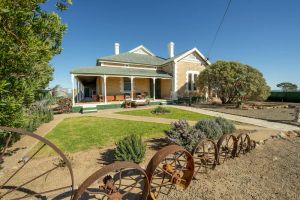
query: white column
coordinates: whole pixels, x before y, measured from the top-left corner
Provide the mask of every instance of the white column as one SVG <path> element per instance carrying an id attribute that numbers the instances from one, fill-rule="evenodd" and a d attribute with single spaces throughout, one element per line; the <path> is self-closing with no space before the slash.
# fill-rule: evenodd
<path id="1" fill-rule="evenodd" d="M 104 89 L 103 87 L 104 91 L 104 102 L 107 103 L 107 97 L 106 84 L 106 78 L 107 78 L 105 74 L 103 77 Z"/>
<path id="2" fill-rule="evenodd" d="M 177 96 L 177 64 L 175 62 L 172 64 L 173 70 L 172 85 L 172 98 L 173 100 L 177 100 L 178 99 Z"/>
<path id="3" fill-rule="evenodd" d="M 130 77 L 131 81 L 131 100 L 133 100 L 134 84 L 133 85 L 134 77 L 132 76 Z"/>
<path id="4" fill-rule="evenodd" d="M 155 102 L 155 89 L 156 91 L 155 84 L 156 78 L 153 78 L 153 99 Z"/>
<path id="5" fill-rule="evenodd" d="M 79 103 L 79 96 L 80 92 L 79 87 L 79 81 L 77 76 L 76 79 L 76 93 L 77 103 Z"/>
<path id="6" fill-rule="evenodd" d="M 75 103 L 75 98 L 74 100 L 75 97 L 74 92 L 75 94 L 74 87 L 74 76 L 75 75 L 71 74 L 72 88 L 72 104 L 74 107 Z"/>

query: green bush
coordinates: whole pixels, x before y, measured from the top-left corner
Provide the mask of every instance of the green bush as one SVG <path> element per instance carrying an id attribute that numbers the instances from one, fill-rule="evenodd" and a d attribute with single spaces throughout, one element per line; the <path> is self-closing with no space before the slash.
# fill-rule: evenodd
<path id="1" fill-rule="evenodd" d="M 158 106 L 152 110 L 151 113 L 154 114 L 164 114 L 172 112 L 170 110 L 166 108 L 161 106 Z"/>
<path id="2" fill-rule="evenodd" d="M 224 135 L 225 134 L 229 134 L 233 133 L 236 129 L 234 124 L 231 121 L 221 117 L 219 117 L 215 119 L 215 123 L 216 121 L 217 125 L 218 123 Z"/>
<path id="3" fill-rule="evenodd" d="M 122 139 L 116 143 L 116 147 L 114 155 L 116 160 L 123 161 L 128 161 L 136 163 L 141 163 L 144 159 L 146 150 L 146 146 L 142 141 L 142 137 L 135 134 L 132 134 Z"/>
<path id="4" fill-rule="evenodd" d="M 185 148 L 186 150 L 191 151 L 192 151 L 195 146 L 198 142 L 199 140 L 205 138 L 205 136 L 203 132 L 194 128 L 190 127 L 187 121 L 185 120 L 180 120 L 176 122 L 172 122 L 170 130 L 165 131 L 165 133 L 171 142 L 179 145 Z"/>
<path id="5" fill-rule="evenodd" d="M 222 135 L 222 130 L 218 123 L 217 124 L 214 120 L 204 119 L 199 121 L 198 121 L 195 126 L 195 128 L 203 132 L 207 138 L 212 139 L 217 139 L 221 137 Z"/>

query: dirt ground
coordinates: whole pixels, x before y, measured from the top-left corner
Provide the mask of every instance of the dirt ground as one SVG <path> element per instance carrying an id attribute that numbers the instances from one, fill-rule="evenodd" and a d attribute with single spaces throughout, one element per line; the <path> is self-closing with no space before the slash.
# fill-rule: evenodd
<path id="1" fill-rule="evenodd" d="M 300 103 L 292 103 L 270 102 L 265 102 L 261 103 L 257 102 L 249 102 L 245 105 L 253 105 L 251 104 L 262 105 L 263 109 L 247 109 L 249 110 L 237 109 L 236 110 L 235 105 L 226 105 L 218 104 L 214 105 L 208 104 L 201 104 L 193 105 L 193 106 L 209 110 L 225 113 L 237 115 L 254 118 L 258 119 L 262 119 L 275 122 L 279 122 L 289 124 L 300 126 L 300 123 L 295 122 L 294 119 L 294 112 L 295 112 L 294 108 L 272 108 L 272 106 L 282 106 L 287 105 L 285 106 L 291 105 L 292 107 L 296 106 L 300 106 Z"/>
<path id="2" fill-rule="evenodd" d="M 197 181 L 193 181 L 190 188 L 186 192 L 174 191 L 166 199 L 250 199 L 266 199 L 274 197 L 273 199 L 299 199 L 300 182 L 298 180 L 300 176 L 300 157 L 299 153 L 300 147 L 300 140 L 296 139 L 292 141 L 282 140 L 277 140 L 268 142 L 264 145 L 260 145 L 257 149 L 247 155 L 237 159 L 229 161 L 218 167 L 208 175 L 203 175 L 203 180 Z M 89 150 L 67 155 L 72 165 L 75 187 L 76 188 L 90 175 L 104 166 L 113 162 L 113 151 L 114 147 Z M 50 173 L 25 186 L 35 192 L 47 191 L 59 187 L 71 185 L 70 173 L 66 167 L 63 168 L 59 167 Z M 10 186 L 20 185 L 30 179 L 50 169 L 54 168 L 57 163 L 57 157 L 40 157 L 38 156 L 22 169 L 17 177 L 10 182 Z M 16 155 L 7 157 L 9 166 L 4 165 L 4 169 L 0 170 L 0 184 L 5 180 L 23 164 L 19 162 L 22 150 L 31 141 L 22 140 L 15 145 L 20 149 L 13 154 Z M 251 138 L 258 141 L 263 140 L 279 133 L 278 131 L 247 125 L 238 125 L 239 128 L 245 130 L 252 130 Z M 152 156 L 161 148 L 166 145 L 163 139 L 152 139 L 147 142 L 147 151 L 145 161 L 140 166 L 145 168 Z M 71 195 L 68 187 L 58 192 L 49 194 L 49 199 L 68 199 Z"/>
<path id="3" fill-rule="evenodd" d="M 280 199 L 299 200 L 300 198 L 300 142 L 300 137 L 291 140 L 281 139 L 275 139 L 269 140 L 263 145 L 261 145 L 251 152 L 243 156 L 226 162 L 222 165 L 218 166 L 215 170 L 206 175 L 203 175 L 201 180 L 193 181 L 188 189 L 184 191 L 172 191 L 169 196 L 162 198 L 167 200 L 200 199 L 210 200 L 217 199 L 222 199 L 226 200 L 233 199 L 237 200 L 242 199 Z"/>

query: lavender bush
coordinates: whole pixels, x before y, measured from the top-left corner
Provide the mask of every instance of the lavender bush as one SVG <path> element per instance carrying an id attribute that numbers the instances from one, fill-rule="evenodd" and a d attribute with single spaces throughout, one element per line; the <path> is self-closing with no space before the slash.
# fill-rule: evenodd
<path id="1" fill-rule="evenodd" d="M 199 141 L 201 139 L 205 138 L 205 136 L 203 132 L 194 128 L 189 126 L 188 122 L 185 120 L 178 120 L 180 121 L 173 122 L 171 125 L 171 126 L 170 130 L 165 131 L 165 133 L 169 139 L 171 143 L 174 143 L 179 145 L 185 148 L 186 150 L 191 151 L 192 151 L 195 146 Z"/>

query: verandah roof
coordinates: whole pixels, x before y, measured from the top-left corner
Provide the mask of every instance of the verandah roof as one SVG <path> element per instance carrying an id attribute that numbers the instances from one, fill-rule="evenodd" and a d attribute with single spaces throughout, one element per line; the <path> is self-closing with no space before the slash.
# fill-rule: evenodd
<path id="1" fill-rule="evenodd" d="M 148 77 L 167 78 L 171 78 L 173 77 L 169 74 L 161 70 L 147 69 L 134 68 L 116 67 L 96 66 L 94 67 L 88 67 L 75 69 L 71 71 L 71 74 L 77 74 L 96 75 L 107 75 L 126 76 L 133 76 Z"/>

